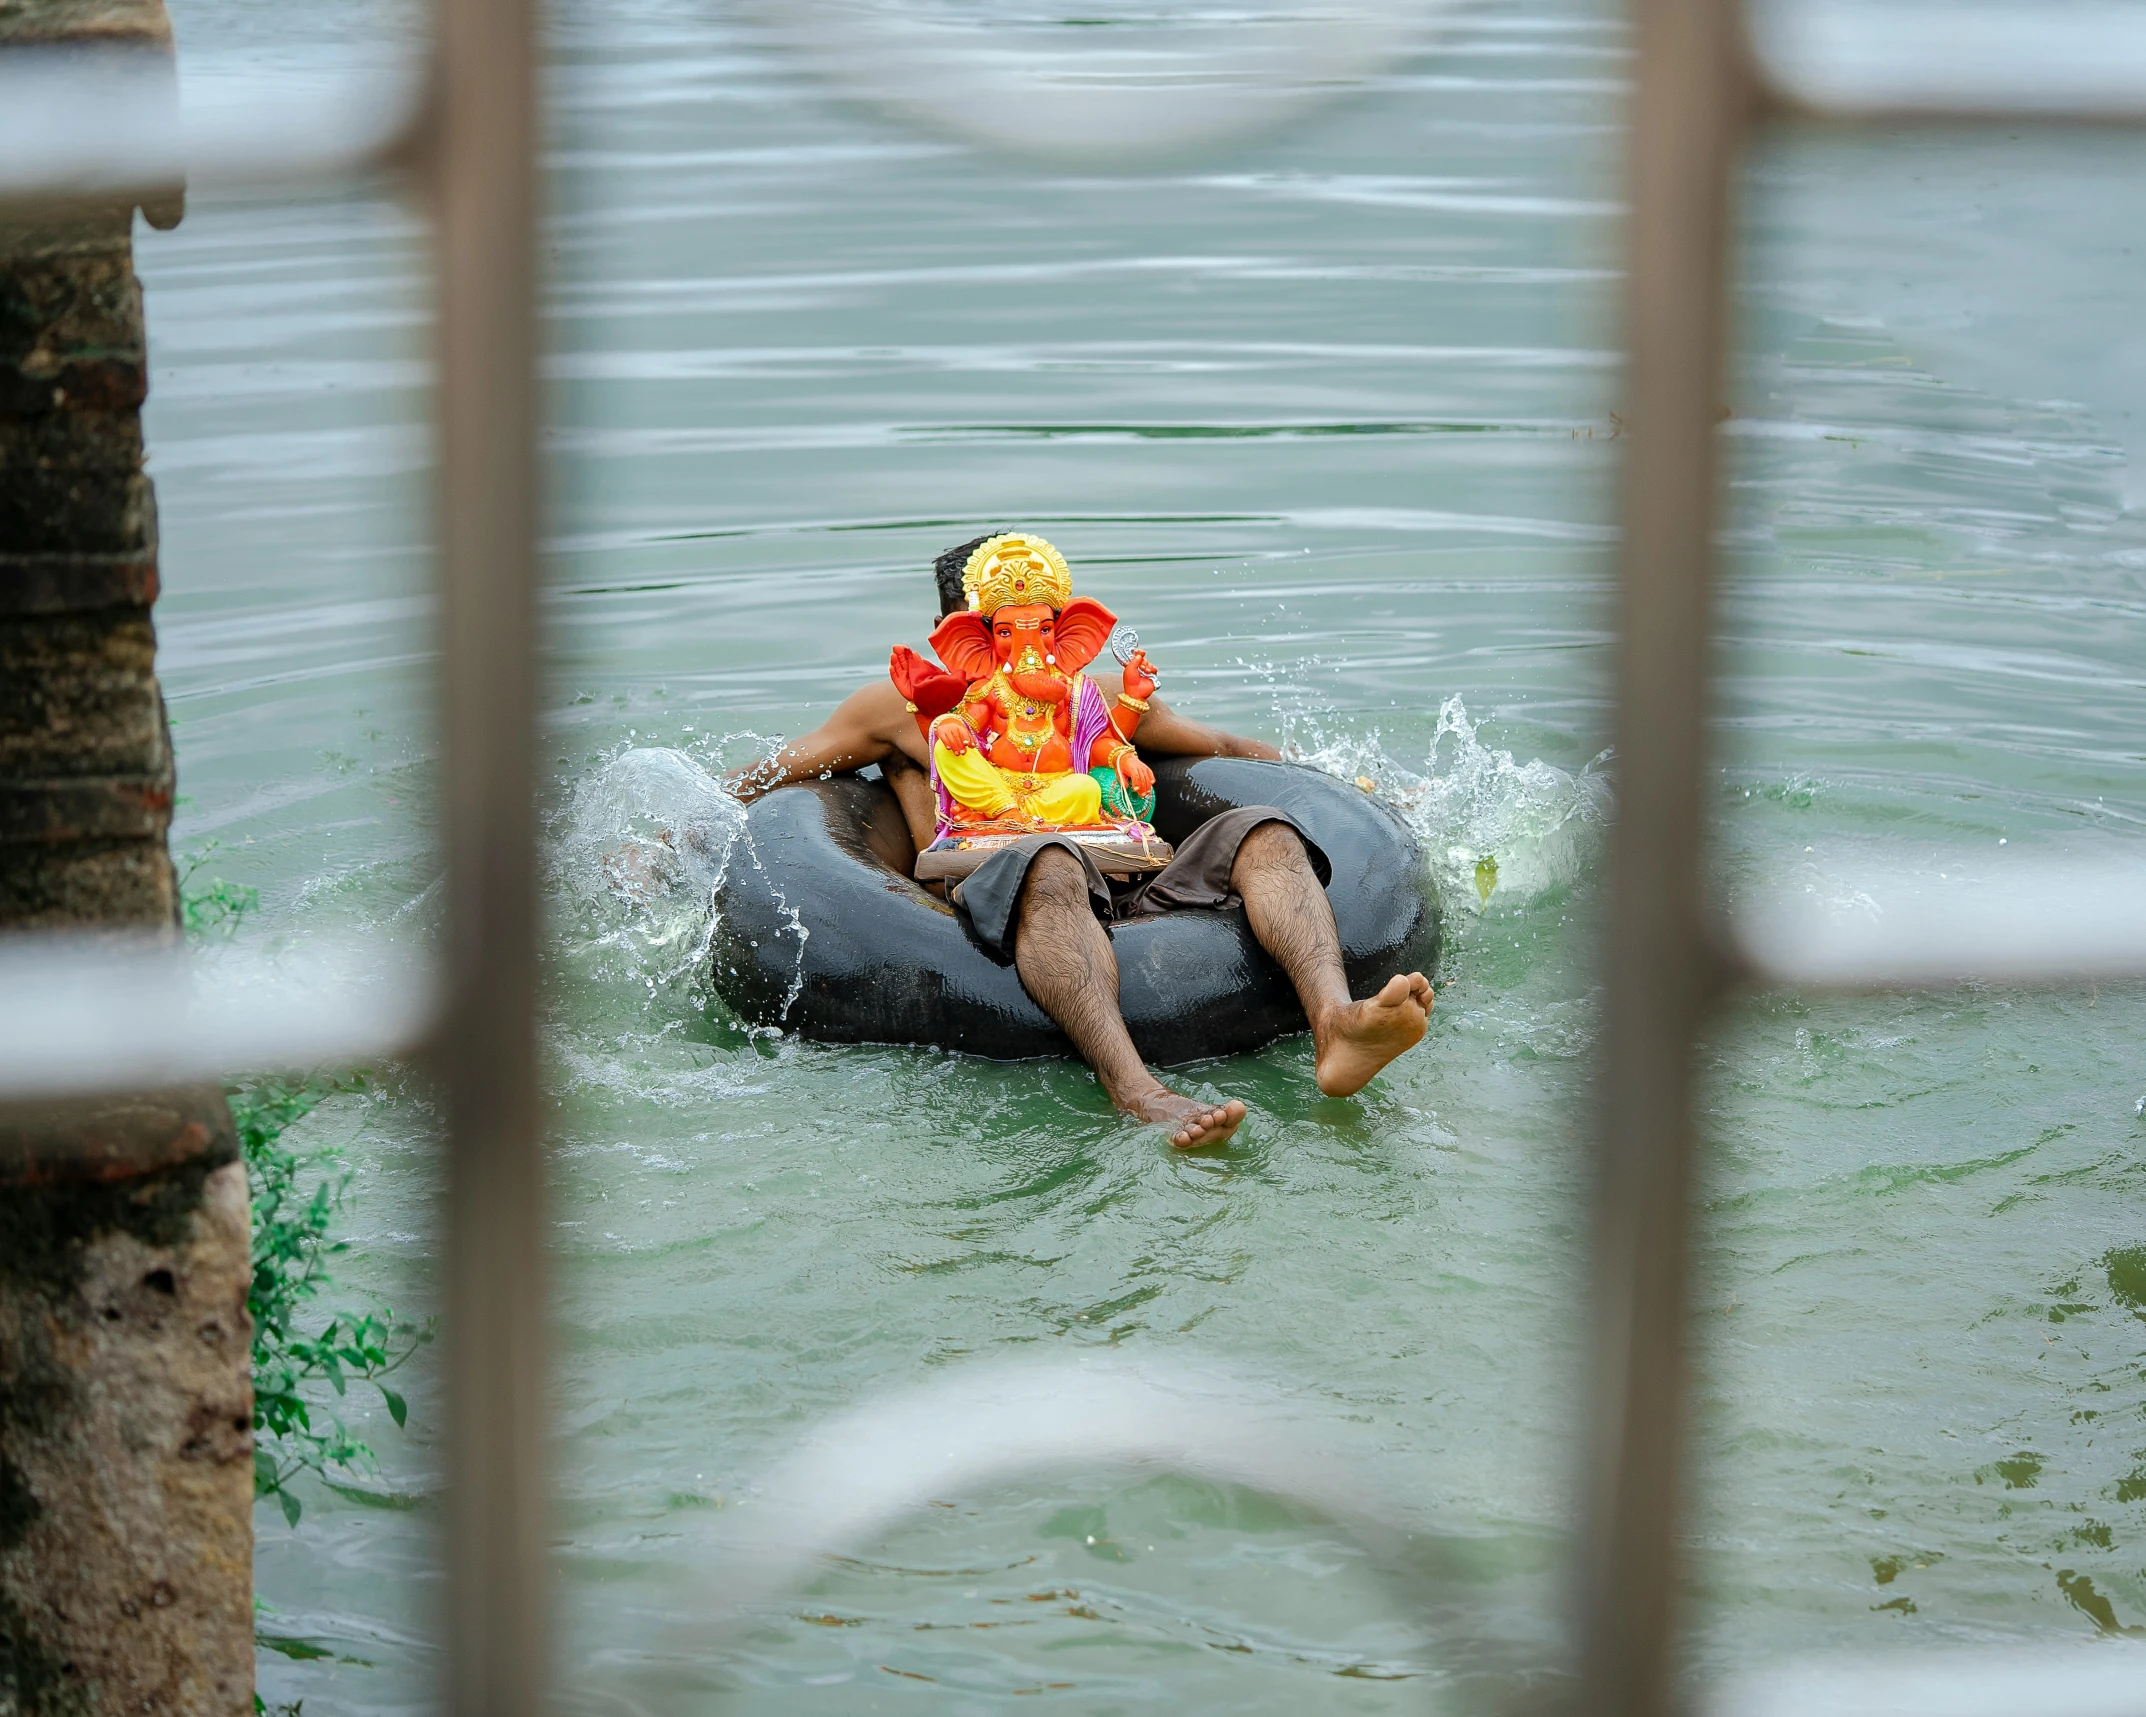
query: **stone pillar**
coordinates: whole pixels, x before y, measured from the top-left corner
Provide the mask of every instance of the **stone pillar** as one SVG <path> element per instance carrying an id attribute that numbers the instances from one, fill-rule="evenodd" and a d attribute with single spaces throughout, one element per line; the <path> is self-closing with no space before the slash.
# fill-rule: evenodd
<path id="1" fill-rule="evenodd" d="M 0 1251 L 0 1711 L 21 1717 L 96 1717 L 136 1712 L 243 1717 L 253 1688 L 250 1330 L 245 1307 L 249 1231 L 246 1183 L 222 1105 L 163 1098 L 54 1119 L 42 1128 L 13 1122 L 0 1133 Z M 37 1182 L 30 1143 L 103 1143 L 99 1179 L 83 1173 Z"/>
<path id="2" fill-rule="evenodd" d="M 212 1089 L 0 1111 L 0 1717 L 97 1717 L 101 1713 L 247 1713 L 252 1691 L 249 1221 L 245 1175 L 222 1094 Z M 172 751 L 154 664 L 151 605 L 158 590 L 154 494 L 143 469 L 139 409 L 147 388 L 141 296 L 131 265 L 131 205 L 0 210 L 0 930 L 113 927 L 177 938 L 178 890 L 166 844 L 173 796 Z M 0 0 L 0 56 L 55 42 L 169 56 L 171 35 L 159 0 Z M 143 207 L 161 225 L 177 220 L 177 198 Z"/>

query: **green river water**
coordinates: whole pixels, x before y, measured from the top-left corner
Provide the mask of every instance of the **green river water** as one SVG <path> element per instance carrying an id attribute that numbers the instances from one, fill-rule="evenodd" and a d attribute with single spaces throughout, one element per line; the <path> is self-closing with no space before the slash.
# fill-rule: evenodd
<path id="1" fill-rule="evenodd" d="M 549 284 L 549 736 L 561 1676 L 574 1709 L 628 1710 L 715 1684 L 747 1711 L 1308 1710 L 1469 1710 L 1558 1674 L 1587 1309 L 1583 1252 L 1599 844 L 1615 798 L 1604 702 L 1613 521 L 1621 21 L 1585 0 L 1467 9 L 1422 52 L 1285 130 L 1141 176 L 1004 164 L 845 103 L 724 8 L 629 0 L 554 17 Z M 1936 894 L 1999 863 L 2135 854 L 2146 831 L 2146 517 L 2146 337 L 2137 333 L 2146 158 L 2119 137 L 1997 134 L 1780 139 L 1748 173 L 1717 755 L 1721 883 Z M 1252 1112 L 1228 1150 L 1180 1157 L 1110 1112 L 1083 1069 L 748 1037 L 700 988 L 703 899 L 614 900 L 597 861 L 617 841 L 723 811 L 707 773 L 799 728 L 929 627 L 931 554 L 1000 522 L 1039 528 L 1144 636 L 1178 705 L 1376 783 L 1422 833 L 1452 926 L 1430 1041 L 1351 1104 L 1318 1099 L 1304 1041 L 1185 1073 Z M 1742 1004 L 1708 1040 L 1689 1657 L 1702 1676 L 1813 1651 L 2099 1636 L 2146 1626 L 2146 996 L 2110 989 Z M 164 526 L 161 650 L 185 799 L 175 843 L 263 899 L 242 934 L 268 944 L 324 927 L 422 943 L 435 927 L 424 228 L 382 195 L 197 202 L 181 228 L 140 240 L 154 367 L 147 427 Z M 1430 1523 L 1449 1549 L 1428 1638 L 1348 1536 L 1263 1496 L 1193 1479 L 1071 1475 L 957 1495 L 821 1574 L 708 1664 L 666 1642 L 696 1610 L 695 1550 L 814 1421 L 974 1361 L 1103 1352 L 1234 1371 L 1269 1398 L 1365 1437 L 1395 1516 Z M 429 1706 L 437 1667 L 436 1369 L 411 1376 L 409 1435 L 352 1397 L 381 1476 L 258 1518 L 263 1693 L 322 1717 Z M 435 1299 L 436 1118 L 423 1086 L 398 1076 L 320 1110 L 301 1136 L 352 1153 L 346 1280 L 419 1310 Z M 364 53 L 381 20 L 182 0 L 181 51 Z"/>

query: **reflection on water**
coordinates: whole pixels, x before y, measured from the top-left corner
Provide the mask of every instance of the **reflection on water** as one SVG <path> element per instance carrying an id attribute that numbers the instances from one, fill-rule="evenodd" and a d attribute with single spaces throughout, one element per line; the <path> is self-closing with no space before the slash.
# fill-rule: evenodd
<path id="1" fill-rule="evenodd" d="M 553 971 L 563 1658 L 584 1705 L 718 1682 L 763 1709 L 1203 1708 L 1419 1710 L 1515 1693 L 1555 1657 L 1582 1291 L 1584 1101 L 1600 830 L 1614 803 L 1602 708 L 1610 511 L 1620 26 L 1588 2 L 1457 15 L 1433 47 L 1274 138 L 1137 177 L 998 164 L 843 106 L 743 23 L 671 0 L 558 15 L 550 264 Z M 2146 818 L 2146 558 L 2121 395 L 2146 178 L 2126 141 L 1998 138 L 1791 142 L 1754 164 L 1741 366 L 1723 424 L 1734 466 L 1718 794 L 1722 887 L 1889 872 L 1926 891 L 1992 855 L 2128 852 Z M 1043 529 L 1147 642 L 1180 705 L 1370 784 L 1423 832 L 1455 930 L 1430 1041 L 1352 1104 L 1318 1099 L 1302 1042 L 1189 1072 L 1253 1112 L 1230 1151 L 1178 1159 L 1111 1113 L 1082 1069 L 813 1045 L 737 1029 L 701 988 L 707 888 L 735 848 L 717 773 L 801 726 L 931 628 L 931 554 L 998 522 Z M 1711 1127 L 1703 1237 L 1697 1664 L 1710 1669 L 1791 1651 L 2146 1626 L 2146 1392 L 2139 1375 L 2142 996 L 2134 989 L 2027 996 L 1968 989 L 1935 997 L 1746 1004 L 1706 1046 Z M 262 891 L 261 936 L 333 927 L 415 939 L 434 923 L 422 229 L 390 203 L 208 205 L 141 248 L 155 363 L 148 429 L 164 524 L 163 658 L 186 797 L 178 840 Z M 1377 1440 L 1451 1552 L 1428 1656 L 1343 1535 L 1227 1486 L 1099 1475 L 941 1499 L 716 1664 L 680 1662 L 664 1627 L 695 1608 L 689 1549 L 811 1421 L 962 1359 L 1095 1349 L 1227 1363 Z M 384 1474 L 259 1525 L 267 1692 L 320 1713 L 403 1710 L 430 1696 L 436 1379 L 417 1378 L 408 1437 L 366 1423 Z M 358 1165 L 347 1272 L 410 1305 L 428 1292 L 433 1115 L 421 1087 L 394 1083 L 315 1116 Z M 190 0 L 180 37 L 241 48 L 291 25 L 240 0 Z"/>

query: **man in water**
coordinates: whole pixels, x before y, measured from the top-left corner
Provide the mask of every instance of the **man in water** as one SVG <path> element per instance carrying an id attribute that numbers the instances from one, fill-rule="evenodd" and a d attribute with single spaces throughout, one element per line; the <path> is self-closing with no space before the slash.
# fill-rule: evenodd
<path id="1" fill-rule="evenodd" d="M 1425 1035 L 1433 991 L 1423 973 L 1396 974 L 1373 998 L 1349 998 L 1333 914 L 1324 892 L 1327 859 L 1281 812 L 1227 812 L 1194 834 L 1146 893 L 1146 910 L 1242 901 L 1255 938 L 1292 978 L 1313 1030 L 1318 1085 L 1329 1096 L 1350 1096 Z M 1010 952 L 1025 989 L 1076 1045 L 1119 1109 L 1163 1126 L 1178 1149 L 1218 1144 L 1230 1137 L 1247 1113 L 1242 1101 L 1208 1105 L 1167 1089 L 1143 1064 L 1119 1013 L 1117 965 L 1108 936 L 1111 894 L 1090 862 L 1057 844 L 1029 853 L 1001 853 L 954 892 L 983 939 Z M 888 678 L 851 693 L 819 728 L 783 746 L 771 757 L 728 773 L 725 784 L 743 801 L 795 782 L 879 765 L 900 803 L 917 852 L 932 845 L 939 809 L 927 775 L 931 755 L 912 707 Z M 1152 696 L 1139 724 L 1140 749 L 1165 755 L 1279 760 L 1276 748 L 1186 719 Z M 967 608 L 963 576 L 972 554 L 997 538 L 989 533 L 939 555 L 935 565 L 942 620 Z M 1006 871 L 994 888 L 993 867 Z"/>

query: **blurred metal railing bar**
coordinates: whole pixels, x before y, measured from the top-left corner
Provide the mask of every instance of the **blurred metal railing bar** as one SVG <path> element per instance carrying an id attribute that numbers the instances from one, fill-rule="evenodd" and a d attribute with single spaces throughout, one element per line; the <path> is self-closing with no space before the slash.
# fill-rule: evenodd
<path id="1" fill-rule="evenodd" d="M 430 1035 L 434 1010 L 430 973 L 415 963 L 352 946 L 313 944 L 272 958 L 235 948 L 196 954 L 167 941 L 146 946 L 106 937 L 22 935 L 0 940 L 0 1103 L 155 1090 L 219 1081 L 236 1069 L 269 1070 L 361 1065 L 406 1057 Z"/>
<path id="2" fill-rule="evenodd" d="M 750 1485 L 701 1539 L 694 1575 L 716 1617 L 692 1644 L 706 1657 L 734 1644 L 738 1632 L 766 1622 L 765 1606 L 790 1604 L 832 1556 L 857 1556 L 937 1498 L 979 1495 L 1031 1477 L 1132 1469 L 1244 1486 L 1307 1507 L 1344 1529 L 1381 1579 L 1418 1599 L 1425 1570 L 1444 1566 L 1437 1520 L 1397 1499 L 1392 1456 L 1364 1429 L 1261 1382 L 1179 1359 L 1149 1362 L 1098 1351 L 1075 1358 L 967 1363 L 817 1423 L 790 1456 Z M 1427 1615 L 1418 1614 L 1424 1649 L 1432 1645 Z"/>
<path id="3" fill-rule="evenodd" d="M 1776 0 L 1747 7 L 1752 73 L 1773 116 L 1864 123 L 2028 123 L 2134 126 L 2146 123 L 2146 14 L 2134 5 L 2061 6 L 1995 5 L 1966 0 L 1940 8 L 1866 0 Z"/>
<path id="4" fill-rule="evenodd" d="M 2039 867 L 2023 860 L 1981 878 L 1916 898 L 1876 903 L 1888 889 L 1884 880 L 1871 877 L 1865 890 L 1838 883 L 1839 893 L 1869 903 L 1862 907 L 1826 907 L 1809 895 L 1784 895 L 1747 904 L 1732 921 L 1728 944 L 1740 981 L 1813 990 L 1903 990 L 1977 981 L 2012 987 L 2070 985 L 2146 978 L 2146 865 L 2092 867 L 2070 864 Z"/>
<path id="5" fill-rule="evenodd" d="M 182 100 L 172 61 L 160 52 L 35 47 L 0 49 L 0 205 L 158 194 L 187 182 L 195 191 L 301 185 L 406 165 L 425 112 L 424 81 L 416 67 L 342 73 L 324 79 L 210 68 L 214 97 Z"/>
<path id="6" fill-rule="evenodd" d="M 0 105 L 0 205 L 29 206 L 169 185 L 226 167 L 253 183 L 284 183 L 371 167 L 425 166 L 438 217 L 444 783 L 448 881 L 444 1011 L 433 1047 L 447 1098 L 449 1171 L 446 1229 L 449 1432 L 447 1695 L 456 1717 L 534 1717 L 545 1681 L 549 1582 L 545 1554 L 545 1194 L 537 1060 L 536 697 L 536 42 L 531 0 L 440 0 L 435 98 L 394 111 L 250 126 L 224 112 L 190 132 L 172 112 L 169 63 L 95 66 L 92 83 L 44 84 L 53 63 L 38 61 L 39 95 Z M 219 1072 L 280 1061 L 294 1042 L 316 1040 L 325 1060 L 373 1046 L 374 1025 L 340 1034 L 297 1018 L 274 1055 L 260 1037 L 224 1041 Z M 161 1083 L 182 1058 L 169 1055 L 143 1073 Z M 140 113 L 113 106 L 143 96 L 141 77 L 154 82 Z M 218 141 L 206 160 L 189 149 L 205 135 Z M 32 75 L 19 53 L 0 66 Z"/>
<path id="7" fill-rule="evenodd" d="M 537 455 L 536 327 L 538 178 L 537 33 L 534 0 L 439 0 L 437 129 L 427 175 L 438 222 L 441 622 L 446 872 L 445 1012 L 436 1052 L 446 1103 L 449 1167 L 444 1243 L 448 1429 L 446 1698 L 452 1717 L 535 1717 L 549 1669 L 546 1454 L 547 1210 L 538 1047 L 537 548 L 541 502 Z"/>
<path id="8" fill-rule="evenodd" d="M 112 940 L 12 938 L 0 948 L 0 1104 L 214 1083 L 234 1071 L 357 1065 L 418 1054 L 433 1031 L 436 1010 L 432 978 L 415 963 L 316 948 L 271 961 L 228 950 L 209 956 Z M 318 77 L 207 66 L 214 99 L 186 101 L 171 54 L 156 45 L 0 47 L 0 208 L 17 218 L 65 217 L 71 205 L 167 198 L 182 187 L 294 186 L 409 165 L 425 126 L 424 80 L 416 65 Z"/>
<path id="9" fill-rule="evenodd" d="M 1582 1570 L 1579 1709 L 1594 1717 L 1664 1717 L 1679 1704 L 1672 1676 L 1680 1507 L 1694 1043 L 1703 1021 L 1732 978 L 1754 976 L 1848 987 L 1952 981 L 1968 973 L 2037 981 L 2138 971 L 2137 910 L 2107 886 L 2063 916 L 2015 897 L 1989 900 L 1987 922 L 1968 928 L 1960 903 L 1825 927 L 1760 910 L 1717 944 L 1704 928 L 1701 797 L 1720 378 L 1726 341 L 1730 193 L 1750 131 L 1761 119 L 1799 111 L 1837 118 L 2146 120 L 2146 81 L 2086 74 L 2076 42 L 2061 77 L 2050 55 L 1988 56 L 1976 75 L 1944 74 L 1944 42 L 1902 41 L 1913 52 L 1826 84 L 1820 55 L 1797 58 L 1777 31 L 1763 54 L 1749 38 L 1742 0 L 1637 0 L 1637 80 L 1630 131 L 1627 419 L 1632 428 L 1623 477 L 1616 738 L 1623 771 L 1611 859 L 1596 1255 L 1599 1333 Z"/>
<path id="10" fill-rule="evenodd" d="M 75 944 L 80 961 L 43 939 L 13 940 L 0 953 L 0 1022 L 11 1000 L 24 1009 L 0 1043 L 0 1102 L 167 1088 L 249 1069 L 349 1066 L 412 1055 L 424 1046 L 436 1017 L 432 981 L 416 965 L 337 959 L 330 950 L 265 962 L 230 951 L 206 958 L 105 940 Z M 171 55 L 156 46 L 85 47 L 0 45 L 0 207 L 19 217 L 65 216 L 71 204 L 169 196 L 190 179 L 195 188 L 295 185 L 408 165 L 425 130 L 424 77 L 410 68 L 310 77 L 208 68 L 215 99 L 185 102 Z"/>
<path id="11" fill-rule="evenodd" d="M 448 881 L 447 1006 L 436 1048 L 448 1102 L 449 1706 L 460 1717 L 533 1717 L 545 1684 L 545 1204 L 536 1035 L 535 550 L 536 41 L 530 0 L 441 0 L 436 97 L 391 121 L 208 123 L 216 148 L 192 159 L 186 133 L 128 121 L 98 136 L 64 118 L 53 129 L 0 101 L 0 202 L 165 186 L 178 171 L 280 183 L 399 162 L 426 147 L 440 230 L 444 724 Z M 2041 78 L 1898 69 L 1830 83 L 1773 44 L 1763 59 L 1738 42 L 1734 0 L 1638 0 L 1639 82 L 1633 111 L 1629 411 L 1620 602 L 1617 739 L 1625 764 L 1612 860 L 1597 1256 L 1600 1325 L 1582 1604 L 1581 1708 L 1604 1717 L 1654 1717 L 1669 1710 L 1684 1414 L 1682 1363 L 1694 1038 L 1726 975 L 1703 924 L 1701 786 L 1717 415 L 1725 321 L 1729 191 L 1745 130 L 1761 104 L 1833 118 L 2146 120 L 2146 101 L 2123 78 L 2041 69 Z M 1822 959 L 1758 919 L 1738 944 L 1759 970 L 1821 982 L 1881 982 L 1881 955 L 1843 945 Z M 1920 956 L 1950 970 L 1959 957 L 1897 930 L 1883 955 L 1903 982 Z"/>
<path id="12" fill-rule="evenodd" d="M 1419 39 L 1451 0 L 1325 0 L 1317 6 L 1257 5 L 1216 12 L 1197 7 L 1157 8 L 1147 30 L 1062 30 L 1017 7 L 912 7 L 875 0 L 781 0 L 765 9 L 771 38 L 814 65 L 828 81 L 916 125 L 1028 161 L 1146 170 L 1277 123 L 1313 104 L 1362 85 Z"/>
<path id="13" fill-rule="evenodd" d="M 1704 1704 L 1705 1717 L 2136 1717 L 2146 1706 L 2146 1644 L 2105 1638 L 2089 1644 L 2069 1643 L 2057 1648 L 1959 1648 L 1876 1658 L 1834 1657 L 1790 1663 L 1739 1678 L 1714 1691 Z"/>
<path id="14" fill-rule="evenodd" d="M 1695 1035 L 1718 986 L 1704 904 L 1702 793 L 1719 406 L 1725 351 L 1730 192 L 1745 115 L 1734 0 L 1636 0 L 1637 81 L 1630 109 L 1626 419 L 1633 427 L 1623 465 L 1615 737 L 1622 772 L 1612 841 L 1595 1219 L 1596 1367 L 1586 1481 L 1577 1708 L 1593 1717 L 1654 1717 L 1671 1709 L 1685 1407 L 1683 1342 Z"/>

